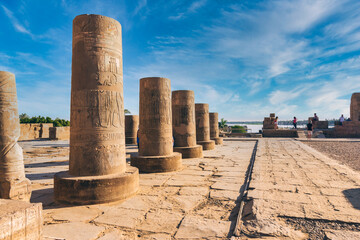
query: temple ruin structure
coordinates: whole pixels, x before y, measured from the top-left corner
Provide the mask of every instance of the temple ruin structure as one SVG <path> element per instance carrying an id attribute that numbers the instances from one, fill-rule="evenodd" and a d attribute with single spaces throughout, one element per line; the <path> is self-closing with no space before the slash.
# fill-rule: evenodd
<path id="1" fill-rule="evenodd" d="M 211 112 L 213 113 L 209 113 L 210 125 L 210 139 L 215 141 L 215 144 L 218 145 L 222 145 L 223 143 L 223 138 L 219 137 L 219 128 L 218 117 L 218 113 L 216 112 Z"/>
<path id="2" fill-rule="evenodd" d="M 139 116 L 137 115 L 126 115 L 125 118 L 125 139 L 126 144 L 137 144 L 137 134 L 139 126 Z"/>
<path id="3" fill-rule="evenodd" d="M 211 140 L 210 137 L 210 130 L 209 109 L 209 105 L 204 103 L 198 103 L 196 104 L 195 105 L 196 125 L 196 136 L 197 144 L 201 145 L 203 146 L 203 150 L 211 150 L 215 148 L 215 141 Z"/>
<path id="4" fill-rule="evenodd" d="M 123 84 L 121 28 L 120 23 L 111 18 L 99 15 L 78 15 L 73 22 L 73 41 L 71 99 L 71 119 L 69 171 L 57 173 L 54 178 L 54 192 L 56 201 L 74 204 L 93 204 L 121 200 L 136 194 L 139 184 L 139 178 L 138 169 L 134 167 L 127 167 L 126 163 L 123 91 Z"/>
<path id="5" fill-rule="evenodd" d="M 195 99 L 194 92 L 190 90 L 181 90 L 177 91 L 172 91 L 172 118 L 173 126 L 174 148 L 174 152 L 180 152 L 183 158 L 200 158 L 203 156 L 202 151 L 202 146 L 196 144 L 196 132 L 195 109 Z"/>
<path id="6" fill-rule="evenodd" d="M 182 169 L 182 158 L 180 153 L 173 151 L 172 121 L 171 104 L 171 89 L 170 80 L 166 78 L 157 77 L 141 78 L 140 81 L 140 103 L 139 116 L 140 120 L 139 125 L 139 150 L 138 155 L 132 155 L 131 160 L 131 165 L 138 167 L 141 172 L 165 172 L 174 171 Z"/>
<path id="7" fill-rule="evenodd" d="M 20 136 L 20 124 L 18 110 L 15 76 L 15 75 L 9 72 L 0 71 L 0 198 L 8 199 L 29 201 L 31 194 L 31 181 L 25 177 L 23 154 L 22 148 L 18 145 L 18 140 Z"/>

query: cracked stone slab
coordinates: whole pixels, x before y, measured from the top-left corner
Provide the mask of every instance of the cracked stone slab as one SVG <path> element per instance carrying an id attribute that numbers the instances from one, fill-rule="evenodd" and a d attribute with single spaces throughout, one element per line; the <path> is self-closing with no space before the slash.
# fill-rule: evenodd
<path id="1" fill-rule="evenodd" d="M 329 240 L 341 240 L 360 239 L 360 232 L 349 231 L 339 230 L 324 230 L 326 239 Z"/>
<path id="2" fill-rule="evenodd" d="M 176 212 L 172 210 L 160 209 L 154 209 L 156 210 L 151 210 L 146 214 L 146 218 L 144 222 L 137 226 L 137 229 L 154 233 L 163 233 L 174 234 L 176 231 L 179 224 L 183 217 L 183 214 Z"/>
<path id="3" fill-rule="evenodd" d="M 175 236 L 176 239 L 211 238 L 222 238 L 227 236 L 230 230 L 231 221 L 224 221 L 204 218 L 196 216 L 186 216 L 182 222 Z"/>
<path id="4" fill-rule="evenodd" d="M 48 238 L 57 239 L 65 239 L 78 240 L 91 239 L 95 239 L 99 236 L 101 232 L 105 230 L 105 227 L 101 226 L 97 226 L 92 224 L 77 222 L 72 222 L 70 223 L 65 223 L 46 225 L 43 228 L 43 236 Z"/>
<path id="5" fill-rule="evenodd" d="M 95 219 L 94 222 L 100 224 L 106 224 L 111 225 L 128 228 L 134 228 L 144 219 L 146 212 L 147 211 L 140 211 L 132 209 L 110 208 L 108 210 L 104 212 L 105 213 Z"/>
<path id="6" fill-rule="evenodd" d="M 52 219 L 56 221 L 60 221 L 79 222 L 84 222 L 92 220 L 100 214 L 101 214 L 101 210 L 98 209 L 85 206 L 80 206 L 82 207 L 70 207 L 62 208 L 51 210 L 47 213 L 47 215 L 51 215 Z"/>

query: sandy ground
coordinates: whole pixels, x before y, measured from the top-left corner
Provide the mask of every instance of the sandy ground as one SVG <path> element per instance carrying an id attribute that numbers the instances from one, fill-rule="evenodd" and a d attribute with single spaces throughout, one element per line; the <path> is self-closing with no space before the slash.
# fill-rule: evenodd
<path id="1" fill-rule="evenodd" d="M 350 167 L 355 170 L 360 171 L 360 142 L 345 142 L 341 141 L 337 142 L 314 141 L 308 142 L 310 141 L 304 141 L 304 143 L 319 151 L 323 153 L 329 157 L 338 161 Z"/>

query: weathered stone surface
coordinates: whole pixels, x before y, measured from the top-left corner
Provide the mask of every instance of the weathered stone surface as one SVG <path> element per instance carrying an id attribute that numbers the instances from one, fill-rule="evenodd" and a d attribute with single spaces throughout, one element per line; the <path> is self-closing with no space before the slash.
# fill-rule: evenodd
<path id="1" fill-rule="evenodd" d="M 104 213 L 100 216 L 95 219 L 94 220 L 95 223 L 100 224 L 106 224 L 111 225 L 128 228 L 135 228 L 144 218 L 144 216 L 146 212 L 132 209 L 123 209 L 125 208 L 119 209 L 121 208 L 115 209 L 109 208 L 108 210 L 104 211 Z"/>
<path id="2" fill-rule="evenodd" d="M 54 194 L 56 201 L 64 203 L 77 204 L 75 205 L 84 204 L 95 204 L 121 200 L 131 197 L 137 193 L 139 186 L 139 173 L 137 168 L 129 166 L 125 173 L 103 175 L 101 176 L 84 176 L 76 177 L 72 176 L 66 171 L 55 174 L 54 179 Z"/>
<path id="3" fill-rule="evenodd" d="M 0 239 L 29 239 L 40 240 L 42 232 L 42 207 L 40 203 L 32 204 L 23 201 L 13 200 L 0 199 Z"/>
<path id="4" fill-rule="evenodd" d="M 352 121 L 360 121 L 360 93 L 353 93 L 351 97 L 350 110 L 350 117 Z"/>
<path id="5" fill-rule="evenodd" d="M 216 199 L 228 200 L 232 200 L 236 201 L 239 197 L 240 195 L 239 191 L 220 190 L 219 190 L 211 190 L 210 193 L 210 197 Z"/>
<path id="6" fill-rule="evenodd" d="M 323 231 L 325 232 L 325 234 L 326 240 L 341 240 L 360 239 L 360 232 L 349 231 L 339 230 L 329 230 L 331 229 Z"/>
<path id="7" fill-rule="evenodd" d="M 195 216 L 186 216 L 182 222 L 175 236 L 178 239 L 184 238 L 188 239 L 199 238 L 222 238 L 226 237 L 229 233 L 230 229 L 231 221 L 223 221 L 203 218 Z"/>
<path id="8" fill-rule="evenodd" d="M 122 46 L 121 39 L 121 24 L 114 19 L 99 15 L 78 15 L 73 22 L 73 44 L 72 67 L 70 151 L 69 172 L 61 172 L 55 175 L 54 179 L 55 199 L 60 202 L 64 202 L 76 204 L 89 204 L 109 202 L 124 199 L 135 194 L 138 188 L 138 170 L 133 168 L 126 169 L 125 134 L 123 96 Z"/>
<path id="9" fill-rule="evenodd" d="M 69 140 L 70 138 L 70 127 L 68 126 L 64 127 L 50 127 L 49 130 L 49 138 L 52 140 Z"/>
<path id="10" fill-rule="evenodd" d="M 101 233 L 101 232 L 105 230 L 105 227 L 101 226 L 97 226 L 92 224 L 86 223 L 76 222 L 73 222 L 69 223 L 65 223 L 46 225 L 44 227 L 43 236 L 48 238 L 55 239 L 68 239 L 77 240 L 92 239 L 96 239 Z"/>
<path id="11" fill-rule="evenodd" d="M 136 233 L 135 232 L 131 233 L 122 231 L 117 229 L 111 229 L 111 230 L 107 232 L 101 237 L 96 240 L 137 240 L 138 238 Z"/>
<path id="12" fill-rule="evenodd" d="M 166 172 L 180 170 L 182 167 L 181 154 L 173 152 L 172 124 L 171 105 L 171 87 L 170 80 L 166 78 L 154 77 L 140 79 L 140 114 L 139 137 L 139 154 L 131 156 L 131 165 L 138 167 L 141 172 Z"/>
<path id="13" fill-rule="evenodd" d="M 17 142 L 20 136 L 20 125 L 19 120 L 15 79 L 15 75 L 9 72 L 0 71 L 0 198 L 29 201 L 31 194 L 31 185 L 30 180 L 25 177 L 23 155 L 22 149 Z"/>
<path id="14" fill-rule="evenodd" d="M 174 147 L 174 151 L 181 153 L 183 158 L 202 158 L 202 148 L 200 145 L 196 145 L 196 132 L 195 109 L 195 99 L 194 92 L 190 90 L 181 90 L 177 91 L 172 91 L 172 111 L 173 127 Z"/>
<path id="15" fill-rule="evenodd" d="M 212 113 L 209 113 L 210 125 L 210 139 L 215 141 L 215 144 L 218 145 L 222 145 L 223 143 L 223 138 L 219 137 L 219 128 L 218 117 L 218 113 L 216 112 Z"/>
<path id="16" fill-rule="evenodd" d="M 199 104 L 195 104 L 196 128 L 196 136 L 197 144 L 198 144 L 203 146 L 203 150 L 211 150 L 215 148 L 215 141 L 211 140 L 210 139 L 210 129 L 209 110 L 209 106 L 208 104 L 198 103 Z"/>
<path id="17" fill-rule="evenodd" d="M 83 176 L 102 175 L 125 172 L 126 167 L 125 160 L 124 108 L 123 105 L 123 80 L 122 59 L 121 24 L 114 19 L 99 15 L 78 15 L 73 22 L 73 46 L 72 69 L 71 110 L 70 156 L 70 165 L 69 174 L 76 176 Z"/>
<path id="18" fill-rule="evenodd" d="M 171 210 L 157 209 L 159 210 L 152 210 L 147 213 L 145 221 L 140 224 L 137 228 L 137 229 L 145 231 L 167 233 L 174 234 L 183 216 L 181 213 L 175 212 Z"/>
<path id="19" fill-rule="evenodd" d="M 139 116 L 137 115 L 126 115 L 125 118 L 125 136 L 126 144 L 137 144 L 137 133 L 139 126 Z"/>
<path id="20" fill-rule="evenodd" d="M 79 222 L 86 222 L 91 220 L 101 214 L 101 211 L 95 208 L 85 207 L 86 206 L 81 206 L 79 207 L 69 207 L 57 209 L 52 210 L 48 215 L 51 215 L 52 219 L 56 221 L 60 221 Z"/>

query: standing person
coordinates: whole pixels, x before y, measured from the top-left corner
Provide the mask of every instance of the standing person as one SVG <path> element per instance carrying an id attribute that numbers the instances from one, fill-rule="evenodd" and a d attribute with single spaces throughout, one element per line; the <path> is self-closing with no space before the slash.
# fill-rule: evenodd
<path id="1" fill-rule="evenodd" d="M 274 122 L 275 128 L 276 129 L 278 129 L 278 117 L 277 115 Z"/>
<path id="2" fill-rule="evenodd" d="M 295 129 L 297 129 L 297 119 L 294 115 L 293 124 Z"/>
<path id="3" fill-rule="evenodd" d="M 309 119 L 307 126 L 307 137 L 308 139 L 312 137 L 313 125 L 311 121 Z"/>
<path id="4" fill-rule="evenodd" d="M 345 122 L 345 119 L 343 115 L 343 113 L 339 119 L 340 124 L 342 127 L 344 120 Z"/>

